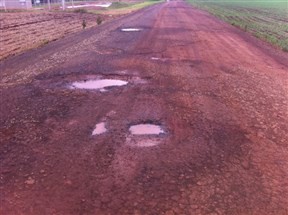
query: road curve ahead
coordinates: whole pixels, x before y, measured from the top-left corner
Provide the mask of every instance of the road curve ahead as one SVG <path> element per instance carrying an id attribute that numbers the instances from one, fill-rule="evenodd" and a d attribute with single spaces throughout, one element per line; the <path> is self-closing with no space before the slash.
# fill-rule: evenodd
<path id="1" fill-rule="evenodd" d="M 262 42 L 200 10 L 196 9 L 181 1 L 172 1 L 150 7 L 122 18 L 51 43 L 44 47 L 5 60 L 0 63 L 1 123 L 0 165 L 1 214 L 11 215 L 22 214 L 68 214 L 167 214 L 284 215 L 288 213 L 288 56 Z M 118 79 L 118 86 L 95 89 L 77 89 L 75 81 L 88 84 L 100 79 Z M 153 124 L 146 130 L 147 134 L 137 134 L 137 124 Z M 123 28 L 139 28 L 141 31 L 122 31 Z"/>

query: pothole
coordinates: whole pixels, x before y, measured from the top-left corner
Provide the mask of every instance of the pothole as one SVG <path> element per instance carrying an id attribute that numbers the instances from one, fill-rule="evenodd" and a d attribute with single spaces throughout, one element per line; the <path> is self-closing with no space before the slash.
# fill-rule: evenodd
<path id="1" fill-rule="evenodd" d="M 77 82 L 72 83 L 71 88 L 76 89 L 74 88 L 81 89 L 85 89 L 92 90 L 94 89 L 102 91 L 106 91 L 105 88 L 110 87 L 120 86 L 127 85 L 128 83 L 127 81 L 112 79 L 104 79 L 100 80 L 93 80 Z"/>
<path id="2" fill-rule="evenodd" d="M 153 61 L 160 61 L 164 62 L 169 60 L 170 59 L 166 58 L 160 57 L 162 58 L 158 57 L 151 57 L 150 59 Z"/>
<path id="3" fill-rule="evenodd" d="M 130 133 L 133 135 L 159 135 L 165 133 L 161 126 L 152 124 L 137 124 L 139 125 L 134 125 L 129 128 Z"/>
<path id="4" fill-rule="evenodd" d="M 151 57 L 151 60 L 160 60 L 160 58 L 156 57 Z"/>
<path id="5" fill-rule="evenodd" d="M 143 29 L 137 28 L 122 28 L 121 31 L 124 32 L 138 32 L 142 30 Z"/>
<path id="6" fill-rule="evenodd" d="M 107 131 L 106 124 L 105 122 L 103 122 L 96 124 L 96 125 L 92 133 L 92 136 L 97 135 L 99 135 L 105 133 Z"/>
<path id="7" fill-rule="evenodd" d="M 139 124 L 131 126 L 130 126 L 129 130 L 130 134 L 129 135 L 126 139 L 126 143 L 131 146 L 142 147 L 149 147 L 156 146 L 162 143 L 165 136 L 164 137 L 165 132 L 163 128 L 159 125 L 151 124 L 145 123 L 147 124 Z"/>

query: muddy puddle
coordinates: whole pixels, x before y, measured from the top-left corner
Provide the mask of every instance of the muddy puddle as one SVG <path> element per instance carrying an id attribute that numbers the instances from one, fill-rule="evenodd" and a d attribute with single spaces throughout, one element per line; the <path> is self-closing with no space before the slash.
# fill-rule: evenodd
<path id="1" fill-rule="evenodd" d="M 131 126 L 130 125 L 129 131 L 129 135 L 126 139 L 126 143 L 131 146 L 136 147 L 149 147 L 156 146 L 162 143 L 163 143 L 165 131 L 164 130 L 161 126 L 153 124 L 139 124 Z"/>
<path id="2" fill-rule="evenodd" d="M 128 82 L 126 81 L 114 79 L 103 79 L 101 80 L 93 80 L 77 82 L 72 83 L 71 88 L 75 89 L 82 89 L 95 90 L 106 91 L 106 89 L 104 88 L 110 87 L 123 86 L 128 84 Z"/>
<path id="3" fill-rule="evenodd" d="M 105 122 L 103 122 L 96 124 L 96 125 L 92 133 L 92 136 L 97 135 L 99 135 L 105 133 L 107 131 L 106 124 Z"/>
<path id="4" fill-rule="evenodd" d="M 122 28 L 121 31 L 124 32 L 138 32 L 142 30 L 143 29 L 135 28 Z"/>
<path id="5" fill-rule="evenodd" d="M 137 124 L 139 125 L 134 125 L 129 128 L 130 133 L 133 135 L 158 135 L 163 134 L 165 133 L 161 126 L 152 124 Z"/>
<path id="6" fill-rule="evenodd" d="M 151 60 L 161 60 L 161 58 L 155 57 L 151 57 Z"/>
<path id="7" fill-rule="evenodd" d="M 157 57 L 151 57 L 150 59 L 153 61 L 160 61 L 164 62 L 169 60 L 169 58 Z"/>

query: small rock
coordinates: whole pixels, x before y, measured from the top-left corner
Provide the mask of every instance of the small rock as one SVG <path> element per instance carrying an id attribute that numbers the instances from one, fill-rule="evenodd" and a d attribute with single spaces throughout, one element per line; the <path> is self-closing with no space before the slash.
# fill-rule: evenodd
<path id="1" fill-rule="evenodd" d="M 35 179 L 34 179 L 30 177 L 25 181 L 25 184 L 32 185 L 35 183 Z"/>

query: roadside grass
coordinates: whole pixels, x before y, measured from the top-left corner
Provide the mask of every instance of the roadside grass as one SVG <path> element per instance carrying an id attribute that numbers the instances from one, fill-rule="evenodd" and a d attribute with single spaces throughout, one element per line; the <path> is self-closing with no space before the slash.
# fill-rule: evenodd
<path id="1" fill-rule="evenodd" d="M 128 7 L 132 4 L 131 3 L 125 2 L 113 2 L 109 8 L 110 9 L 118 9 Z"/>
<path id="2" fill-rule="evenodd" d="M 268 1 L 270 0 L 254 1 L 249 0 L 239 1 L 234 0 L 226 1 L 214 0 L 210 1 L 192 0 L 188 0 L 192 5 L 196 7 L 207 11 L 212 14 L 229 23 L 234 26 L 238 27 L 252 34 L 256 37 L 268 42 L 273 45 L 278 47 L 284 51 L 288 52 L 288 1 Z"/>
<path id="3" fill-rule="evenodd" d="M 163 1 L 157 0 L 149 0 L 147 1 L 136 3 L 114 2 L 112 4 L 108 9 L 108 10 L 115 9 L 121 10 L 124 9 L 136 10 L 141 9 L 148 6 L 161 2 Z M 116 6 L 116 7 L 114 6 L 115 4 Z"/>
<path id="4" fill-rule="evenodd" d="M 86 9 L 82 8 L 76 8 L 78 9 L 74 9 L 73 12 L 78 13 L 87 13 L 88 11 Z"/>
<path id="5" fill-rule="evenodd" d="M 142 8 L 150 6 L 164 1 L 162 0 L 149 0 L 145 1 L 136 3 L 126 2 L 113 2 L 111 6 L 102 10 L 89 10 L 89 12 L 99 14 L 118 15 L 120 15 L 132 12 L 138 10 L 142 9 Z"/>

